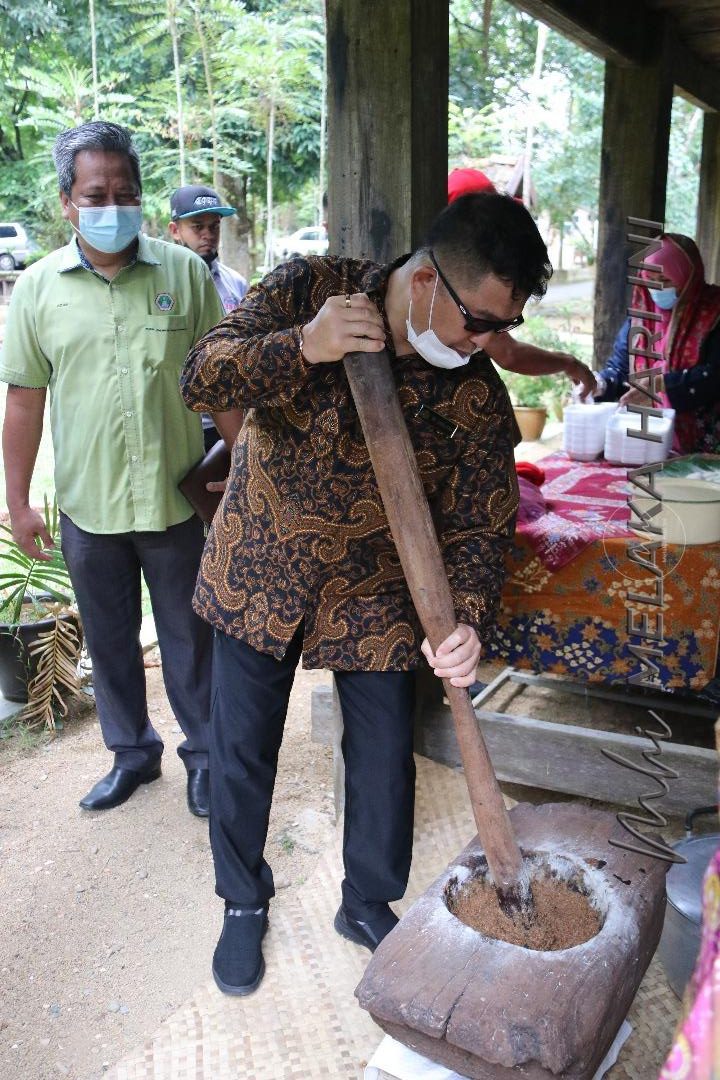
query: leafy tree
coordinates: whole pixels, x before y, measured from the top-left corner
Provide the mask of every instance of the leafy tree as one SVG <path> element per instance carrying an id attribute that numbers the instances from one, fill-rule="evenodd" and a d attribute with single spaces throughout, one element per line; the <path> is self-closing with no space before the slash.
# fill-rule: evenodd
<path id="1" fill-rule="evenodd" d="M 472 164 L 490 157 L 518 157 L 523 154 L 537 37 L 536 22 L 506 0 L 451 0 L 450 67 L 449 159 L 451 164 Z M 603 62 L 559 34 L 549 31 L 543 57 L 542 79 L 537 96 L 532 176 L 539 198 L 539 209 L 547 211 L 552 225 L 558 230 L 578 228 L 575 212 L 580 207 L 597 214 L 602 118 Z"/>
<path id="2" fill-rule="evenodd" d="M 695 237 L 700 164 L 702 145 L 702 111 L 684 99 L 675 96 L 673 103 L 669 155 L 665 226 L 668 231 L 683 233 Z"/>

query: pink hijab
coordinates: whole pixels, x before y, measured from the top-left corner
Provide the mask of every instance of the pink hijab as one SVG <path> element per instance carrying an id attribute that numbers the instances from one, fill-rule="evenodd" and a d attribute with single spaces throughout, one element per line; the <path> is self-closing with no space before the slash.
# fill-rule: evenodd
<path id="1" fill-rule="evenodd" d="M 633 326 L 642 325 L 652 333 L 663 332 L 653 350 L 663 353 L 663 371 L 679 371 L 688 369 L 698 363 L 703 343 L 720 320 L 720 287 L 705 283 L 703 262 L 696 245 L 690 238 L 679 234 L 663 234 L 659 248 L 644 258 L 645 266 L 656 267 L 676 288 L 678 299 L 673 309 L 663 310 L 652 302 L 654 290 L 640 284 L 633 287 L 632 304 L 633 309 L 659 314 L 661 321 L 633 317 Z M 678 413 L 675 422 L 675 448 L 685 453 L 717 446 L 720 435 L 720 403 L 695 413 Z M 654 366 L 650 358 L 634 356 L 636 370 Z M 644 269 L 639 276 L 649 280 L 652 273 Z M 667 396 L 663 395 L 663 405 L 670 408 Z"/>

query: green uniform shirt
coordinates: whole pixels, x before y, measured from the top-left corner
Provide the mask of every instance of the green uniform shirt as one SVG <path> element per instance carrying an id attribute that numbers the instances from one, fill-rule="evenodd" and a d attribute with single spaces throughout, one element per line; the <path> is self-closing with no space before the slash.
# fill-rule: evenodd
<path id="1" fill-rule="evenodd" d="M 190 347 L 224 316 L 209 270 L 198 256 L 179 246 L 140 235 L 136 261 L 108 281 L 84 266 L 76 240 L 29 267 L 18 279 L 11 297 L 0 364 L 0 380 L 22 388 L 50 388 L 50 413 L 55 462 L 55 484 L 59 507 L 81 528 L 94 533 L 162 530 L 189 518 L 193 512 L 176 485 L 204 453 L 200 416 L 185 409 L 177 380 Z"/>

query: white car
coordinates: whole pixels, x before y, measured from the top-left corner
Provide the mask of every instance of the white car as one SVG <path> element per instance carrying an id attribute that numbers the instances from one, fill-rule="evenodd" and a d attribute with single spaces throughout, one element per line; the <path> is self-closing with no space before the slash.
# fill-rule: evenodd
<path id="1" fill-rule="evenodd" d="M 33 251 L 37 250 L 37 246 L 28 236 L 23 226 L 15 222 L 0 222 L 0 271 L 11 271 L 24 265 L 27 258 Z"/>
<path id="2" fill-rule="evenodd" d="M 274 246 L 279 260 L 283 261 L 297 256 L 316 255 L 326 255 L 328 250 L 328 238 L 326 229 L 322 226 L 300 228 L 288 236 L 276 238 Z"/>

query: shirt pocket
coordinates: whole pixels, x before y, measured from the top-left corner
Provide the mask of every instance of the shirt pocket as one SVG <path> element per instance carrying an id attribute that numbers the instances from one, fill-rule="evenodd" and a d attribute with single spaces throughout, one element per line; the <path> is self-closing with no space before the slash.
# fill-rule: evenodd
<path id="1" fill-rule="evenodd" d="M 145 315 L 138 327 L 137 336 L 145 364 L 152 369 L 160 366 L 173 365 L 179 372 L 193 343 L 188 316 L 180 314 L 174 315 L 170 314 L 156 315 Z"/>

